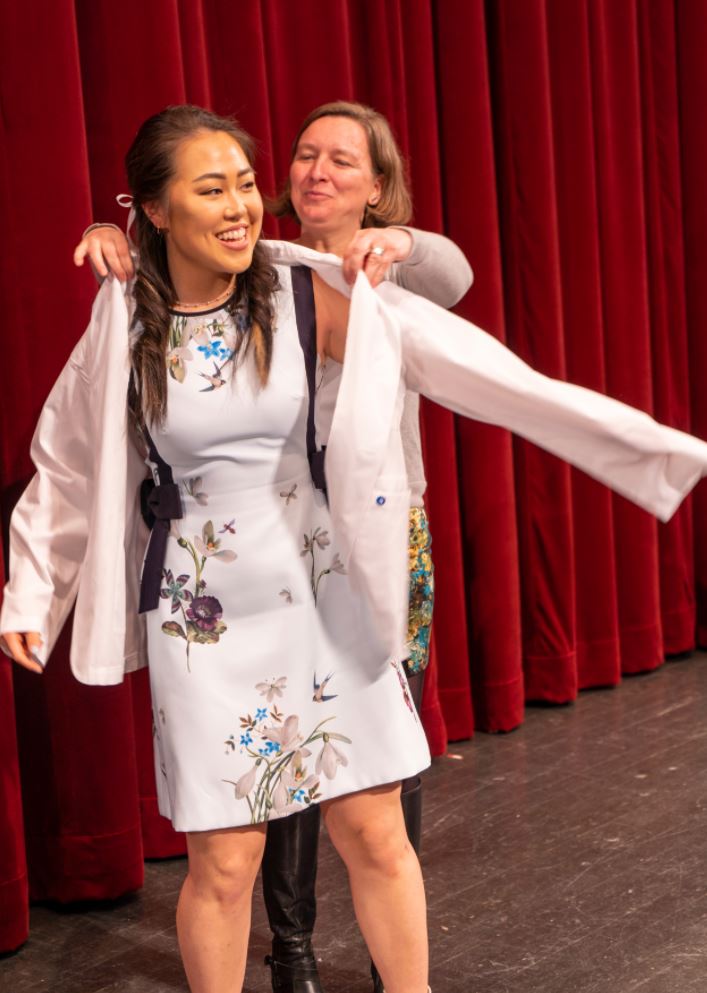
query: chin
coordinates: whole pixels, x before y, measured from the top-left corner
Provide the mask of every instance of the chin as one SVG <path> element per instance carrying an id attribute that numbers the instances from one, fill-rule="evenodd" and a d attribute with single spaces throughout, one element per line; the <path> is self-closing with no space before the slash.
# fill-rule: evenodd
<path id="1" fill-rule="evenodd" d="M 237 257 L 233 257 L 223 260 L 220 264 L 223 268 L 224 272 L 239 274 L 249 268 L 252 262 L 253 256 L 253 248 L 242 251 Z"/>
<path id="2" fill-rule="evenodd" d="M 313 225 L 330 223 L 331 219 L 331 216 L 329 212 L 315 207 L 301 212 L 297 212 L 297 215 L 300 219 L 301 223 L 305 223 Z"/>

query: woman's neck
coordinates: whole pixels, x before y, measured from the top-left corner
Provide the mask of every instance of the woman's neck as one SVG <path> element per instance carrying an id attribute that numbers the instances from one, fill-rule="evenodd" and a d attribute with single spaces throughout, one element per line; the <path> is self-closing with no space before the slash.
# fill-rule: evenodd
<path id="1" fill-rule="evenodd" d="M 234 280 L 233 274 L 227 272 L 221 273 L 179 265 L 178 260 L 173 260 L 168 258 L 170 276 L 177 300 L 181 305 L 198 305 L 206 303 L 218 297 L 226 291 Z"/>
<path id="2" fill-rule="evenodd" d="M 295 239 L 295 243 L 319 252 L 331 254 L 342 257 L 347 247 L 358 229 L 356 228 L 326 232 L 302 228 L 299 238 Z"/>

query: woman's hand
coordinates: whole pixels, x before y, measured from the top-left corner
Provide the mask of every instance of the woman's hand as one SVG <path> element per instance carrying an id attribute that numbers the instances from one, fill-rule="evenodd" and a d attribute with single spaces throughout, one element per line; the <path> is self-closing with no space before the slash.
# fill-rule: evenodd
<path id="1" fill-rule="evenodd" d="M 134 268 L 127 240 L 123 232 L 115 227 L 106 225 L 92 229 L 85 235 L 75 250 L 73 259 L 75 265 L 82 266 L 87 254 L 99 278 L 105 278 L 110 270 L 120 281 L 126 281 L 134 276 Z"/>
<path id="2" fill-rule="evenodd" d="M 400 228 L 391 227 L 387 228 L 365 228 L 358 231 L 347 247 L 344 253 L 342 271 L 347 282 L 352 285 L 359 271 L 363 270 L 370 282 L 372 287 L 376 287 L 386 276 L 392 264 L 407 259 L 412 249 L 412 237 L 408 232 Z"/>
<path id="3" fill-rule="evenodd" d="M 14 661 L 30 671 L 41 674 L 44 670 L 35 653 L 42 643 L 42 638 L 38 632 L 32 631 L 28 632 L 5 632 L 0 638 L 3 650 L 12 657 Z"/>

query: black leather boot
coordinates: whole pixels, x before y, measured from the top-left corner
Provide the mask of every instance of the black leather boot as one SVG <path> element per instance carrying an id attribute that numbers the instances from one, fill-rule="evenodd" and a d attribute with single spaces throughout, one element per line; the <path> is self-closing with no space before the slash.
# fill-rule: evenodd
<path id="1" fill-rule="evenodd" d="M 263 892 L 270 926 L 273 934 L 272 953 L 265 961 L 271 968 L 273 993 L 323 993 L 311 941 L 316 917 L 315 885 L 316 881 L 320 817 L 319 806 L 314 806 L 307 810 L 269 823 L 262 867 Z"/>

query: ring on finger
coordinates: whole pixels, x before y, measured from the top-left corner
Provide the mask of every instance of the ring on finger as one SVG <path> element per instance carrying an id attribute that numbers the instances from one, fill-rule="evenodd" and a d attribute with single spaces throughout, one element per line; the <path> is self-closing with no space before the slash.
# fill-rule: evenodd
<path id="1" fill-rule="evenodd" d="M 385 251 L 384 247 L 379 245 L 373 246 L 370 251 L 370 254 L 375 255 L 373 256 L 379 257 L 383 256 Z"/>

